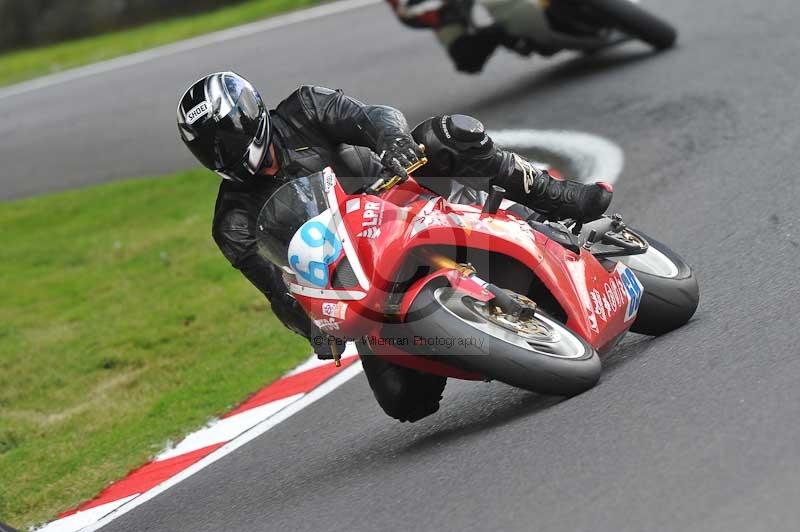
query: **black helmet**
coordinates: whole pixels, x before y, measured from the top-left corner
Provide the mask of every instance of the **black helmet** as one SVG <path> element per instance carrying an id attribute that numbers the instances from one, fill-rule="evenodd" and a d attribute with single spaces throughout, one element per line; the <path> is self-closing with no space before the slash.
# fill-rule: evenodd
<path id="1" fill-rule="evenodd" d="M 254 175 L 265 163 L 270 166 L 269 149 L 271 134 L 269 115 L 259 94 L 250 82 L 232 72 L 219 72 L 207 76 L 194 83 L 181 98 L 177 111 L 177 122 L 181 138 L 198 160 L 206 167 L 216 172 L 223 178 L 241 182 Z"/>

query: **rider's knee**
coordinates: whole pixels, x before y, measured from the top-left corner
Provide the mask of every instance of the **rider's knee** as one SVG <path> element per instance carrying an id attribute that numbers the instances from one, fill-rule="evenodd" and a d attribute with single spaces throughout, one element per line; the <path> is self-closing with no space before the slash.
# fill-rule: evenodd
<path id="1" fill-rule="evenodd" d="M 392 364 L 374 355 L 367 355 L 361 357 L 365 373 L 376 400 L 387 415 L 401 421 L 414 422 L 438 411 L 439 405 L 446 382 L 445 378 L 432 375 L 423 374 L 414 370 Z"/>
<path id="2" fill-rule="evenodd" d="M 485 131 L 483 124 L 472 116 L 455 114 L 432 117 L 424 121 L 413 129 L 412 134 L 417 142 L 425 145 L 430 163 L 421 169 L 422 175 L 437 176 L 480 177 L 496 175 L 503 155 L 494 145 L 492 140 Z"/>

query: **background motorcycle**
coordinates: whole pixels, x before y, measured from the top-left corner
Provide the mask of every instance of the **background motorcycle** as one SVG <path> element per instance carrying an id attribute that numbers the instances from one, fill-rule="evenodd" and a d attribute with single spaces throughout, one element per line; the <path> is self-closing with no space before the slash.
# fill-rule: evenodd
<path id="1" fill-rule="evenodd" d="M 506 46 L 524 54 L 534 52 L 544 55 L 551 55 L 563 50 L 573 50 L 592 52 L 633 39 L 638 39 L 659 50 L 673 46 L 677 37 L 677 31 L 672 25 L 649 12 L 632 0 L 456 0 L 454 5 L 459 17 L 469 32 L 480 31 L 481 26 L 498 25 L 507 35 Z"/>
<path id="2" fill-rule="evenodd" d="M 286 183 L 265 203 L 258 220 L 260 253 L 284 270 L 289 289 L 322 332 L 344 339 L 356 340 L 361 355 L 381 355 L 396 364 L 439 375 L 470 380 L 496 379 L 519 388 L 557 395 L 575 395 L 595 385 L 601 374 L 599 354 L 608 352 L 630 330 L 647 334 L 661 334 L 688 322 L 698 305 L 699 291 L 690 267 L 669 248 L 627 227 L 619 216 L 605 217 L 584 226 L 536 220 L 534 211 L 503 199 L 503 189 L 495 188 L 491 194 L 461 192 L 462 205 L 450 202 L 410 179 L 402 184 L 397 178 L 376 182 L 366 194 L 348 194 L 331 170 Z"/>

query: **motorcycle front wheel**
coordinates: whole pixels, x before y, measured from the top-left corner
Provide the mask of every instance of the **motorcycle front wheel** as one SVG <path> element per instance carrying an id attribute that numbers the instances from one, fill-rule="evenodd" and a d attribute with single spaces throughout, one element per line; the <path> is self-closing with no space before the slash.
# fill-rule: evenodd
<path id="1" fill-rule="evenodd" d="M 525 320 L 514 320 L 489 304 L 477 300 L 449 286 L 434 283 L 425 287 L 414 300 L 409 314 L 412 318 L 404 324 L 408 332 L 425 345 L 426 356 L 442 356 L 442 362 L 464 370 L 477 373 L 513 386 L 544 394 L 570 396 L 576 395 L 594 386 L 599 380 L 602 368 L 597 352 L 583 339 L 564 325 L 538 310 L 532 318 Z"/>

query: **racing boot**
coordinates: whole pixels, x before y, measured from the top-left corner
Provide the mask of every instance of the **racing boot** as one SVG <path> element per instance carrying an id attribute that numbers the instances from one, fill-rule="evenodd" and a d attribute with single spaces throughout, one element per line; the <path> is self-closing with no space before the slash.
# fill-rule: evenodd
<path id="1" fill-rule="evenodd" d="M 506 197 L 540 213 L 551 219 L 573 219 L 582 223 L 598 218 L 608 209 L 613 193 L 612 185 L 605 183 L 583 184 L 579 182 L 558 179 L 535 167 L 521 156 L 496 146 L 480 121 L 468 115 L 440 115 L 427 119 L 414 128 L 412 135 L 417 142 L 426 146 L 429 162 L 414 175 L 423 185 L 439 193 L 435 181 L 438 176 L 452 176 L 462 183 L 478 190 L 490 190 L 492 185 L 502 186 L 506 191 Z"/>
<path id="2" fill-rule="evenodd" d="M 504 170 L 492 183 L 506 189 L 506 198 L 516 201 L 540 213 L 552 220 L 572 219 L 578 222 L 587 222 L 601 217 L 609 207 L 613 194 L 613 188 L 609 183 L 601 182 L 586 184 L 575 181 L 559 179 L 551 175 L 547 171 L 536 168 L 531 163 L 515 153 L 505 152 L 507 158 Z"/>

